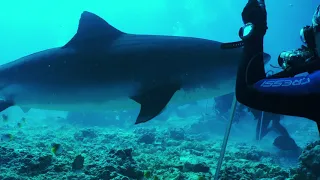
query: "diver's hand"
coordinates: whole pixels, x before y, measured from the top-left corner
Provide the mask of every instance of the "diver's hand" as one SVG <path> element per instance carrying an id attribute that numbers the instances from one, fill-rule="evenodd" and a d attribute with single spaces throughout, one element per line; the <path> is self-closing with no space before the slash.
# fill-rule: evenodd
<path id="1" fill-rule="evenodd" d="M 254 24 L 256 30 L 257 35 L 264 36 L 267 30 L 267 14 L 264 0 L 248 0 L 248 2 L 243 10 L 242 15 L 242 19 L 245 24 L 250 22 L 250 23 Z"/>
<path id="2" fill-rule="evenodd" d="M 315 26 L 320 25 L 320 6 L 319 4 L 313 16 L 312 22 L 313 26 Z"/>

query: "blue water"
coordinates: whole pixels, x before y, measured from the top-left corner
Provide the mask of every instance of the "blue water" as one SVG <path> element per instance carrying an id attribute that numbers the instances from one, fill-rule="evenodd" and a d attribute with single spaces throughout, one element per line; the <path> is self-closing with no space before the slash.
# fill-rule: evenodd
<path id="1" fill-rule="evenodd" d="M 123 32 L 141 34 L 188 36 L 203 38 L 225 42 L 238 41 L 238 29 L 242 26 L 241 13 L 243 8 L 247 1 L 243 0 L 174 0 L 149 0 L 119 0 L 115 1 L 101 0 L 82 1 L 48 0 L 13 0 L 0 2 L 0 64 L 6 63 L 28 54 L 48 48 L 62 46 L 72 38 L 76 31 L 80 15 L 84 11 L 89 11 L 98 15 Z M 59 130 L 68 140 L 68 133 L 75 133 L 85 128 L 92 128 L 100 134 L 113 132 L 116 137 L 118 131 L 123 137 L 123 132 L 132 132 L 139 128 L 151 129 L 155 128 L 159 136 L 164 135 L 167 130 L 174 128 L 183 128 L 190 138 L 198 134 L 205 137 L 201 145 L 208 149 L 215 147 L 219 151 L 229 117 L 218 117 L 213 110 L 215 105 L 214 99 L 200 101 L 190 105 L 171 106 L 154 120 L 142 125 L 133 126 L 138 110 L 122 112 L 115 112 L 107 111 L 99 114 L 85 111 L 81 114 L 68 115 L 68 112 L 49 111 L 33 109 L 25 115 L 17 106 L 11 108 L 1 113 L 9 116 L 8 122 L 0 121 L 0 133 L 12 133 L 19 138 L 13 141 L 0 143 L 3 147 L 15 149 L 24 149 L 31 153 L 33 148 L 40 148 L 36 140 L 22 141 L 25 137 L 35 137 L 47 139 L 49 145 L 52 141 L 57 141 L 66 146 L 73 146 L 73 141 L 66 140 L 56 134 Z M 299 31 L 304 25 L 310 25 L 313 13 L 317 5 L 316 1 L 288 0 L 266 2 L 268 13 L 268 31 L 265 37 L 265 49 L 272 57 L 270 64 L 277 64 L 277 57 L 281 51 L 294 49 L 301 46 Z M 251 114 L 249 113 L 239 119 L 239 123 L 233 125 L 226 154 L 226 163 L 234 151 L 241 151 L 243 142 L 248 149 L 252 147 L 274 154 L 268 158 L 279 159 L 274 164 L 286 169 L 298 166 L 298 156 L 285 154 L 277 149 L 271 144 L 278 133 L 271 132 L 260 142 L 255 141 L 255 134 L 256 122 Z M 288 130 L 293 139 L 302 147 L 318 139 L 317 129 L 315 123 L 305 119 L 293 117 L 285 117 L 280 121 Z M 42 179 L 45 177 L 39 174 L 33 175 L 19 174 L 15 164 L 9 167 L 3 162 L 0 166 L 0 177 L 13 177 L 17 179 Z M 209 164 L 211 176 L 206 174 L 207 179 L 212 178 L 216 167 L 217 157 L 207 157 L 204 161 Z M 76 153 L 83 152 L 84 146 L 97 147 L 95 140 L 83 144 L 78 142 Z M 179 179 L 196 179 L 200 177 L 199 172 L 196 176 L 189 172 L 184 171 Z M 61 179 L 72 179 L 74 172 L 63 172 Z M 59 179 L 59 173 L 49 169 L 45 174 Z M 186 162 L 186 149 L 177 154 L 182 162 Z M 22 117 L 27 117 L 27 122 L 21 127 L 17 127 L 17 123 Z M 175 179 L 161 171 L 157 171 L 158 176 L 167 179 Z M 146 161 L 157 158 L 157 151 L 152 151 Z M 90 179 L 94 176 L 78 176 L 74 179 Z M 189 162 L 200 161 L 204 155 Z M 48 152 L 50 154 L 50 146 L 46 144 Z M 133 135 L 132 144 L 136 144 Z M 209 142 L 218 142 L 215 146 Z M 266 70 L 272 68 L 267 64 Z M 167 168 L 173 168 L 172 163 Z M 65 151 L 65 155 L 72 156 Z M 262 157 L 259 162 L 264 162 Z M 144 146 L 139 148 L 150 148 Z M 52 137 L 47 134 L 52 133 Z M 269 163 L 272 161 L 264 160 Z"/>

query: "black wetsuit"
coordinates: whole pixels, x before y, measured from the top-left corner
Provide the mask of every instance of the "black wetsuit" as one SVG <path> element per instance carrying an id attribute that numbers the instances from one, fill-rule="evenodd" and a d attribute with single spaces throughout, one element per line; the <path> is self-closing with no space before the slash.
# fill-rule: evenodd
<path id="1" fill-rule="evenodd" d="M 283 116 L 278 114 L 271 113 L 267 113 L 267 112 L 263 114 L 263 118 L 261 118 L 262 116 L 262 111 L 257 110 L 250 108 L 249 109 L 249 110 L 254 116 L 257 121 L 256 132 L 256 140 L 260 140 L 264 138 L 271 130 L 273 130 L 280 134 L 282 136 L 290 136 L 288 132 L 284 126 L 280 123 L 280 121 Z M 272 126 L 269 128 L 270 123 L 272 123 Z"/>
<path id="2" fill-rule="evenodd" d="M 248 108 L 248 111 L 252 113 L 254 117 L 257 121 L 256 130 L 256 139 L 259 140 L 263 139 L 271 130 L 273 130 L 280 134 L 282 136 L 289 136 L 289 134 L 285 127 L 281 125 L 280 121 L 282 117 L 282 115 L 271 113 L 265 112 L 262 119 L 262 111 L 253 109 L 254 108 Z M 219 111 L 217 111 L 218 115 L 222 116 L 226 114 L 230 109 L 232 105 L 232 101 L 235 93 L 231 93 L 226 95 L 215 98 L 215 103 L 216 101 L 215 109 Z M 236 111 L 237 111 L 234 118 L 234 123 L 238 123 L 240 119 L 240 118 L 244 113 L 245 106 L 241 104 L 238 104 Z M 269 128 L 270 123 L 273 125 Z"/>
<path id="3" fill-rule="evenodd" d="M 263 51 L 263 36 L 254 36 L 249 40 L 245 41 L 244 49 L 244 53 L 238 69 L 236 84 L 236 97 L 239 102 L 249 107 L 268 112 L 287 115 L 303 117 L 316 121 L 319 129 L 320 125 L 320 114 L 318 109 L 320 100 L 320 71 L 316 71 L 304 77 L 274 78 L 275 79 L 266 78 L 262 53 Z M 320 60 L 311 66 L 314 69 L 320 69 Z"/>

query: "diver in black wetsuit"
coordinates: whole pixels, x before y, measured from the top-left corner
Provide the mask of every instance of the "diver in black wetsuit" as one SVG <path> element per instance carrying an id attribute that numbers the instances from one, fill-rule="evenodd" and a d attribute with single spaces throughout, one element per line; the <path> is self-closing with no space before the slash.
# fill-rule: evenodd
<path id="1" fill-rule="evenodd" d="M 229 115 L 232 104 L 233 99 L 235 95 L 233 94 L 235 93 L 228 93 L 230 94 L 225 94 L 225 95 L 214 98 L 215 102 L 213 109 L 218 117 L 220 117 L 226 120 Z M 246 112 L 244 111 L 246 107 L 239 104 L 237 104 L 235 115 L 234 120 L 233 118 L 233 123 L 239 123 L 240 119 L 240 117 L 244 115 Z"/>
<path id="2" fill-rule="evenodd" d="M 308 118 L 316 122 L 319 130 L 320 126 L 320 115 L 318 109 L 320 98 L 320 61 L 319 57 L 320 49 L 320 5 L 317 9 L 313 18 L 313 25 L 305 28 L 301 31 L 307 46 L 297 50 L 283 53 L 279 56 L 279 64 L 285 70 L 267 78 L 265 72 L 263 60 L 263 42 L 264 36 L 267 30 L 267 15 L 264 0 L 249 0 L 242 13 L 242 19 L 245 24 L 253 26 L 252 31 L 247 35 L 242 37 L 244 44 L 244 53 L 241 61 L 239 65 L 236 83 L 236 97 L 239 102 L 249 107 L 263 111 L 281 114 Z M 295 75 L 308 71 L 309 75 L 302 77 L 295 77 Z"/>
<path id="3" fill-rule="evenodd" d="M 257 110 L 250 108 L 248 108 L 249 110 L 254 116 L 257 121 L 256 132 L 256 140 L 261 140 L 271 131 L 275 131 L 282 136 L 285 136 L 290 137 L 289 133 L 288 132 L 284 126 L 280 123 L 280 121 L 283 117 L 282 115 L 271 113 L 267 113 L 267 112 L 263 114 L 263 119 L 262 116 L 262 111 Z M 269 127 L 270 123 L 272 124 L 271 127 Z"/>

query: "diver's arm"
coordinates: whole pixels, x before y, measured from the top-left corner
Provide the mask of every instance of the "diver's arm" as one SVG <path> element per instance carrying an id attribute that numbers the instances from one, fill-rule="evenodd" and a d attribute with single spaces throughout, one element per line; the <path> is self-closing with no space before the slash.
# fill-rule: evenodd
<path id="1" fill-rule="evenodd" d="M 320 84 L 319 80 L 320 76 L 320 72 L 316 72 L 310 75 L 304 80 L 298 77 L 281 79 L 267 79 L 265 73 L 263 61 L 263 40 L 267 27 L 265 6 L 263 1 L 249 0 L 242 14 L 244 23 L 252 22 L 255 26 L 254 34 L 250 36 L 250 38 L 244 41 L 244 45 L 243 56 L 238 69 L 236 84 L 236 97 L 239 102 L 249 107 L 278 114 L 282 114 L 305 117 L 312 119 L 318 118 L 314 109 L 318 104 L 320 96 L 320 90 L 318 94 Z M 296 81 L 300 82 L 300 84 L 296 86 Z"/>
<path id="2" fill-rule="evenodd" d="M 263 37 L 255 37 L 245 43 L 243 56 L 239 66 L 236 83 L 236 97 L 239 102 L 249 107 L 264 111 L 280 114 L 305 117 L 312 119 L 317 118 L 316 112 L 313 108 L 317 107 L 320 100 L 320 71 L 317 71 L 305 77 L 280 78 L 274 79 L 270 79 L 266 78 L 263 61 Z"/>
<path id="3" fill-rule="evenodd" d="M 312 19 L 312 24 L 314 28 L 315 43 L 316 47 L 317 54 L 320 55 L 320 32 L 319 34 L 320 28 L 320 5 L 318 5 Z"/>

